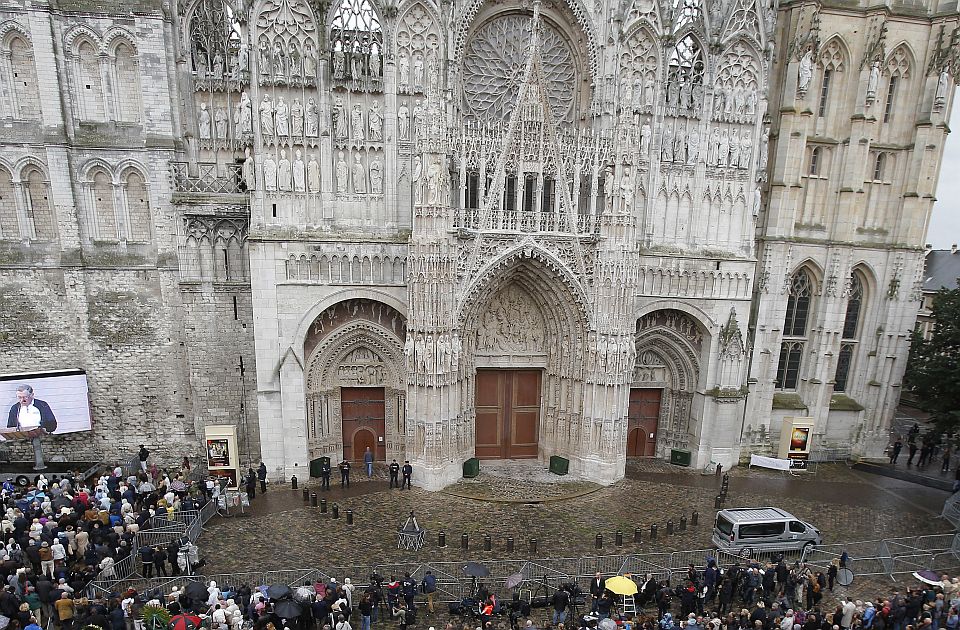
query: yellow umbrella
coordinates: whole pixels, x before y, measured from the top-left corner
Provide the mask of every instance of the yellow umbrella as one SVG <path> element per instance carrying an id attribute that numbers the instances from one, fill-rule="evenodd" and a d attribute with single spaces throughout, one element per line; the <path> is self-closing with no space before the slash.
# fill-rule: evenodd
<path id="1" fill-rule="evenodd" d="M 609 578 L 606 579 L 605 586 L 606 589 L 617 595 L 627 596 L 634 595 L 638 592 L 638 588 L 635 582 L 630 578 L 620 575 Z"/>

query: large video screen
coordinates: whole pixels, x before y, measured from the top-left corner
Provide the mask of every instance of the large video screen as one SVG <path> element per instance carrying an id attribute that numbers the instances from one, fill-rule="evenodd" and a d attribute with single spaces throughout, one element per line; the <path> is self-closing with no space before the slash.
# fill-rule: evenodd
<path id="1" fill-rule="evenodd" d="M 47 434 L 57 435 L 92 430 L 86 373 L 81 370 L 63 370 L 59 371 L 20 374 L 0 375 L 0 403 L 2 411 L 0 426 L 0 438 L 5 432 L 18 431 L 35 435 L 40 428 Z M 8 436 L 2 439 L 12 439 Z"/>

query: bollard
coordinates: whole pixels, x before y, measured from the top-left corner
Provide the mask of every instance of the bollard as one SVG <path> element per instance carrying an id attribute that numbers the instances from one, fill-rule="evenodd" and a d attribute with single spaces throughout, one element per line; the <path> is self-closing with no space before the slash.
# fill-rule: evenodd
<path id="1" fill-rule="evenodd" d="M 347 525 L 353 525 L 354 523 L 354 517 L 352 509 L 348 509 L 346 512 L 346 521 Z"/>
<path id="2" fill-rule="evenodd" d="M 339 518 L 339 508 L 338 504 L 333 504 L 332 509 L 332 516 L 335 520 Z"/>
<path id="3" fill-rule="evenodd" d="M 691 519 L 691 526 L 695 528 L 698 524 L 699 519 L 699 515 L 698 511 L 694 510 L 692 514 Z"/>
<path id="4" fill-rule="evenodd" d="M 667 530 L 666 532 L 668 536 L 673 535 L 674 531 L 674 524 L 672 520 L 671 520 L 667 522 Z"/>
<path id="5" fill-rule="evenodd" d="M 292 490 L 297 490 L 298 488 L 298 480 L 295 474 L 291 478 L 291 486 Z"/>
<path id="6" fill-rule="evenodd" d="M 687 525 L 687 520 L 685 515 L 680 516 L 679 525 L 679 531 L 681 532 L 686 531 Z"/>
<path id="7" fill-rule="evenodd" d="M 327 513 L 327 500 L 325 499 L 321 499 L 320 502 L 320 512 L 323 514 Z"/>
<path id="8" fill-rule="evenodd" d="M 603 547 L 603 538 L 602 534 L 598 533 L 596 536 L 595 543 L 595 548 L 598 549 L 602 549 Z"/>
<path id="9" fill-rule="evenodd" d="M 652 541 L 656 541 L 657 539 L 658 531 L 658 527 L 656 524 L 652 524 L 650 530 L 650 536 Z"/>
<path id="10" fill-rule="evenodd" d="M 443 548 L 447 547 L 446 546 L 446 537 L 445 532 L 441 530 L 438 535 L 438 547 Z"/>
<path id="11" fill-rule="evenodd" d="M 485 533 L 483 541 L 483 547 L 484 551 L 492 551 L 492 543 L 491 536 Z"/>
<path id="12" fill-rule="evenodd" d="M 469 548 L 469 538 L 468 534 L 464 533 L 461 536 L 461 545 L 460 543 L 461 549 L 465 550 Z"/>
<path id="13" fill-rule="evenodd" d="M 317 507 L 317 497 L 316 492 L 312 492 L 310 495 L 310 506 L 313 507 Z"/>
<path id="14" fill-rule="evenodd" d="M 715 503 L 714 505 L 716 510 L 722 509 L 723 500 L 723 496 L 721 495 L 717 495 L 715 499 Z"/>
<path id="15" fill-rule="evenodd" d="M 642 543 L 642 530 L 640 527 L 636 527 L 634 533 L 634 543 L 638 544 Z"/>
<path id="16" fill-rule="evenodd" d="M 506 543 L 506 550 L 509 554 L 510 553 L 514 552 L 515 543 L 514 542 L 514 538 L 512 537 L 508 537 Z"/>
<path id="17" fill-rule="evenodd" d="M 310 493 L 309 489 L 305 487 L 302 491 L 302 498 L 304 502 L 305 502 L 309 501 L 309 497 Z"/>
<path id="18" fill-rule="evenodd" d="M 536 538 L 530 538 L 529 541 L 529 552 L 533 554 L 537 553 L 538 542 Z"/>
<path id="19" fill-rule="evenodd" d="M 618 529 L 615 533 L 615 546 L 619 547 L 623 545 L 623 532 L 619 530 Z"/>

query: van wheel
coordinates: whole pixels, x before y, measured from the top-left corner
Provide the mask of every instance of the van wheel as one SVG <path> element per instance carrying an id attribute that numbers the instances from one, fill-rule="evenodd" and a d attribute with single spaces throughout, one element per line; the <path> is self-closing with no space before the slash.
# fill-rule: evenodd
<path id="1" fill-rule="evenodd" d="M 740 550 L 740 555 L 744 558 L 748 558 L 752 557 L 753 553 L 753 549 L 749 547 L 745 547 Z"/>

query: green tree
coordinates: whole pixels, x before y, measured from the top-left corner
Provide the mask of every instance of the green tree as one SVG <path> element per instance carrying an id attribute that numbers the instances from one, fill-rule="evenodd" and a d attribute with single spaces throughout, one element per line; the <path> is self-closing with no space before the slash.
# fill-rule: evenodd
<path id="1" fill-rule="evenodd" d="M 955 434 L 960 428 L 960 288 L 949 289 L 943 288 L 934 297 L 931 310 L 935 322 L 931 339 L 924 339 L 917 329 L 912 333 L 911 348 L 904 380 L 919 400 L 921 409 L 931 414 L 931 418 L 940 431 Z"/>

